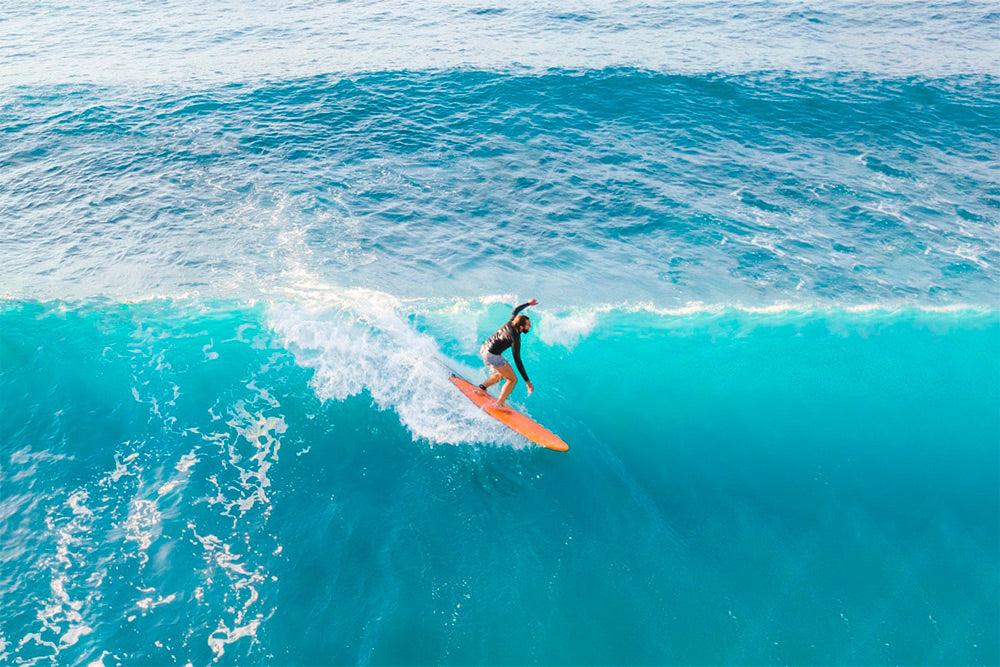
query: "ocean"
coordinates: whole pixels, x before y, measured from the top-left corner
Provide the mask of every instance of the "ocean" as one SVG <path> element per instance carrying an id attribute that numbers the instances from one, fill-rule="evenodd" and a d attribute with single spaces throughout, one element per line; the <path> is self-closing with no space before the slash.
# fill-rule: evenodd
<path id="1" fill-rule="evenodd" d="M 0 663 L 111 665 L 1000 664 L 1000 15 L 993 2 L 673 3 L 260 2 L 63 3 L 4 3 L 0 15 Z M 522 352 L 535 392 L 519 383 L 509 401 L 570 443 L 566 453 L 540 449 L 480 412 L 448 383 L 450 370 L 482 382 L 478 345 L 528 299 L 537 298 Z"/>

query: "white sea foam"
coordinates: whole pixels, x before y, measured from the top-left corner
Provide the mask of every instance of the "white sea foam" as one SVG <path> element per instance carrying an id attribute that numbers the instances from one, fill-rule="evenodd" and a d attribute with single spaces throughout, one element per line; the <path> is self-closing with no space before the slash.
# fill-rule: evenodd
<path id="1" fill-rule="evenodd" d="M 264 618 L 264 614 L 257 613 L 250 617 L 250 611 L 260 599 L 257 588 L 267 579 L 266 574 L 262 569 L 251 567 L 241 555 L 232 552 L 230 545 L 218 537 L 210 534 L 201 535 L 197 532 L 193 523 L 189 522 L 188 527 L 204 549 L 204 557 L 208 563 L 219 568 L 232 583 L 226 599 L 234 598 L 241 603 L 238 608 L 234 606 L 226 609 L 233 615 L 231 625 L 224 619 L 219 619 L 217 627 L 207 639 L 217 661 L 224 654 L 225 646 L 248 636 L 252 641 L 256 641 L 256 632 Z M 196 599 L 201 600 L 205 594 L 200 586 L 194 593 Z"/>
<path id="2" fill-rule="evenodd" d="M 74 515 L 89 518 L 93 517 L 93 513 L 84 503 L 86 502 L 88 495 L 86 491 L 81 490 L 72 494 L 67 501 Z"/>
<path id="3" fill-rule="evenodd" d="M 193 451 L 187 454 L 182 456 L 175 468 L 178 472 L 186 473 L 190 471 L 194 464 L 198 462 L 198 458 Z"/>
<path id="4" fill-rule="evenodd" d="M 101 656 L 94 660 L 89 663 L 87 667 L 105 667 L 103 660 L 106 656 L 112 655 L 107 651 L 102 651 Z"/>
<path id="5" fill-rule="evenodd" d="M 548 314 L 540 311 L 541 316 L 536 318 L 539 324 L 533 326 L 537 327 L 539 338 L 547 344 L 552 345 L 560 345 L 570 349 L 578 342 L 592 331 L 596 325 L 599 312 L 595 310 L 575 310 L 566 315 Z"/>
<path id="6" fill-rule="evenodd" d="M 281 444 L 280 436 L 288 429 L 282 416 L 266 416 L 261 413 L 248 411 L 243 402 L 239 401 L 233 410 L 232 418 L 227 422 L 228 426 L 254 448 L 254 452 L 250 457 L 251 466 L 247 467 L 241 465 L 243 458 L 238 450 L 238 444 L 230 440 L 226 445 L 230 461 L 238 470 L 241 488 L 245 495 L 232 503 L 243 515 L 258 503 L 264 506 L 267 511 L 270 507 L 267 491 L 271 484 L 268 474 L 273 463 L 277 462 Z"/>
<path id="7" fill-rule="evenodd" d="M 587 307 L 584 311 L 600 314 L 609 314 L 617 312 L 639 313 L 644 312 L 654 315 L 670 317 L 698 315 L 721 315 L 727 313 L 740 313 L 766 315 L 780 314 L 831 315 L 838 313 L 860 313 L 864 312 L 892 314 L 904 312 L 923 313 L 960 313 L 987 314 L 1000 312 L 1000 304 L 916 304 L 904 301 L 897 302 L 857 303 L 778 302 L 763 304 L 689 302 L 678 306 L 663 306 L 648 302 L 623 302 L 612 304 L 601 304 Z"/>
<path id="8" fill-rule="evenodd" d="M 58 662 L 61 651 L 76 644 L 80 638 L 93 632 L 93 628 L 85 621 L 84 609 L 97 595 L 103 573 L 95 570 L 87 580 L 88 585 L 85 596 L 78 596 L 79 586 L 74 573 L 80 567 L 81 552 L 88 549 L 87 539 L 94 517 L 94 511 L 87 506 L 88 494 L 85 490 L 76 490 L 66 499 L 65 506 L 71 511 L 68 516 L 59 508 L 50 512 L 46 518 L 46 526 L 56 538 L 55 553 L 42 559 L 38 565 L 49 570 L 49 598 L 43 602 L 36 616 L 42 627 L 36 632 L 31 632 L 22 637 L 17 647 L 18 651 L 28 643 L 48 649 L 51 653 L 50 658 Z M 5 646 L 0 646 L 1 653 Z"/>
<path id="9" fill-rule="evenodd" d="M 225 646 L 235 642 L 242 638 L 249 637 L 252 641 L 256 639 L 256 633 L 262 619 L 260 616 L 243 625 L 234 625 L 230 630 L 224 622 L 220 620 L 217 628 L 209 637 L 207 641 L 217 661 L 221 657 L 225 654 Z"/>
<path id="10" fill-rule="evenodd" d="M 207 344 L 202 347 L 202 352 L 206 361 L 210 361 L 215 360 L 219 358 L 219 353 L 213 350 L 214 344 L 214 340 Z"/>
<path id="11" fill-rule="evenodd" d="M 119 460 L 119 454 L 115 453 L 116 468 L 108 477 L 104 482 L 106 485 L 112 482 L 118 482 L 123 476 L 136 474 L 135 470 L 130 470 L 129 465 L 138 457 L 138 453 L 133 453 Z M 126 445 L 132 444 L 129 442 L 125 442 Z"/>
<path id="12" fill-rule="evenodd" d="M 175 601 L 177 597 L 175 593 L 166 596 L 146 597 L 141 599 L 136 602 L 136 606 L 141 610 L 143 614 L 147 613 L 151 610 L 159 606 L 169 604 Z"/>
<path id="13" fill-rule="evenodd" d="M 417 331 L 409 316 L 426 309 L 426 302 L 404 300 L 383 292 L 360 288 L 339 289 L 319 283 L 300 284 L 294 291 L 294 302 L 275 303 L 268 312 L 271 327 L 294 353 L 299 364 L 315 369 L 312 385 L 320 399 L 340 401 L 367 391 L 380 409 L 392 409 L 415 437 L 437 443 L 490 442 L 523 447 L 524 442 L 511 436 L 468 402 L 455 400 L 455 390 L 448 379 L 447 362 L 433 336 Z M 477 343 L 471 339 L 465 343 L 470 347 Z M 455 308 L 450 300 L 446 308 Z"/>
<path id="14" fill-rule="evenodd" d="M 159 533 L 162 517 L 155 501 L 146 499 L 135 499 L 130 503 L 129 514 L 124 525 L 126 541 L 135 542 L 140 562 L 144 565 L 148 560 L 147 551 Z"/>
<path id="15" fill-rule="evenodd" d="M 179 483 L 177 480 L 173 480 L 162 485 L 158 488 L 157 493 L 160 496 L 167 494 L 175 490 Z"/>

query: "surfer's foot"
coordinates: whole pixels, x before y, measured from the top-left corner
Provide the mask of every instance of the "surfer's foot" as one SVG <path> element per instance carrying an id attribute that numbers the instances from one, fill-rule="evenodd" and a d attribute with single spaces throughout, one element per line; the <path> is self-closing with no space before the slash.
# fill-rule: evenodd
<path id="1" fill-rule="evenodd" d="M 495 401 L 492 406 L 492 408 L 500 410 L 508 409 L 504 402 L 499 401 Z"/>
<path id="2" fill-rule="evenodd" d="M 478 386 L 481 390 L 486 391 L 487 391 L 487 388 L 485 384 L 479 384 Z"/>

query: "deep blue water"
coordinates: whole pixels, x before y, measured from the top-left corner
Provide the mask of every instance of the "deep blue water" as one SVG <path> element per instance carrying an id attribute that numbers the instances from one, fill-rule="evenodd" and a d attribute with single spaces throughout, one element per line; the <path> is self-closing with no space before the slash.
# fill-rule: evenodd
<path id="1" fill-rule="evenodd" d="M 427 3 L 264 4 L 244 11 L 181 0 L 155 5 L 8 3 L 0 13 L 0 662 L 38 664 L 998 664 L 1000 646 L 1000 14 L 990 2 L 823 4 L 780 2 L 510 6 Z M 468 404 L 447 381 L 447 368 L 481 379 L 477 348 L 517 303 L 538 298 L 523 353 L 536 393 L 517 388 L 511 400 L 571 444 L 567 454 L 535 448 Z"/>

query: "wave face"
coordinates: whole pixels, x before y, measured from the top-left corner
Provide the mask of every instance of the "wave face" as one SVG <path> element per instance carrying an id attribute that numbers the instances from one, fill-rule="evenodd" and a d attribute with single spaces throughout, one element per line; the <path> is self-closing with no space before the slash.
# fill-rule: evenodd
<path id="1" fill-rule="evenodd" d="M 998 514 L 1000 319 L 998 312 L 699 311 L 670 313 L 614 308 L 541 313 L 524 358 L 538 386 L 530 411 L 572 444 L 568 455 L 528 447 L 459 397 L 434 360 L 447 359 L 471 377 L 480 377 L 468 341 L 484 337 L 507 308 L 497 303 L 404 302 L 385 294 L 333 293 L 252 308 L 200 300 L 76 305 L 8 302 L 0 312 L 0 399 L 3 550 L 0 652 L 5 660 L 122 663 L 539 663 L 988 662 L 996 655 Z"/>
<path id="2" fill-rule="evenodd" d="M 1000 176 L 1000 14 L 990 1 L 877 2 L 579 3 L 258 2 L 237 12 L 213 0 L 142 3 L 15 1 L 0 8 L 0 663 L 51 664 L 1000 664 Z M 447 381 L 448 369 L 481 379 L 477 348 L 519 302 L 538 298 L 523 356 L 537 391 L 510 399 L 571 444 L 565 455 L 534 448 L 473 407 Z"/>

